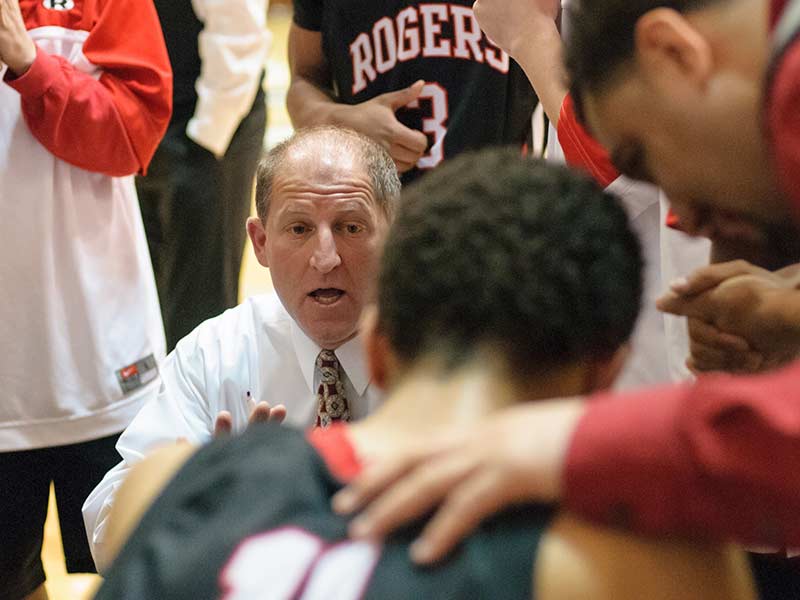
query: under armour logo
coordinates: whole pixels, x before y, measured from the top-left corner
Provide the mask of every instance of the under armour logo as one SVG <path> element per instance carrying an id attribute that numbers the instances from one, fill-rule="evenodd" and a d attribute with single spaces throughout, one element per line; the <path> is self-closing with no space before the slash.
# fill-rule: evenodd
<path id="1" fill-rule="evenodd" d="M 52 10 L 64 11 L 68 11 L 74 8 L 74 0 L 43 0 L 43 4 L 45 8 Z"/>

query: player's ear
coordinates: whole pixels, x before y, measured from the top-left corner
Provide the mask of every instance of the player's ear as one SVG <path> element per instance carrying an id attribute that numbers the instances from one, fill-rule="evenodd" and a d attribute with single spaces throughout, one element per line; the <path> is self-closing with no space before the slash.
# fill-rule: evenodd
<path id="1" fill-rule="evenodd" d="M 683 15 L 672 9 L 662 7 L 654 9 L 646 13 L 637 21 L 635 34 L 636 56 L 639 64 L 647 73 L 668 79 L 673 86 L 676 80 L 683 79 L 704 88 L 713 73 L 714 60 L 710 43 Z"/>
<path id="2" fill-rule="evenodd" d="M 252 244 L 254 253 L 259 263 L 265 267 L 269 267 L 266 249 L 267 239 L 267 234 L 265 224 L 257 217 L 249 217 L 246 223 L 247 232 Z"/>
<path id="3" fill-rule="evenodd" d="M 627 342 L 618 348 L 610 357 L 593 361 L 587 366 L 583 392 L 588 394 L 594 392 L 609 389 L 614 383 L 625 365 L 630 353 L 630 345 Z"/>
<path id="4" fill-rule="evenodd" d="M 388 338 L 380 329 L 377 306 L 371 304 L 365 308 L 362 316 L 361 327 L 365 348 L 367 363 L 371 379 L 379 388 L 386 390 L 396 368 L 396 358 Z"/>

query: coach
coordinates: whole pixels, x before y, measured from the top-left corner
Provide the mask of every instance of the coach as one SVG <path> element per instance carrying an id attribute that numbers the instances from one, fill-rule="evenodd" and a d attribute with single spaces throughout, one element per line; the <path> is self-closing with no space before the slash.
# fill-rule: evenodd
<path id="1" fill-rule="evenodd" d="M 94 558 L 101 569 L 106 566 L 103 541 L 106 520 L 116 491 L 132 465 L 154 447 L 183 438 L 197 445 L 209 441 L 216 431 L 242 430 L 250 420 L 281 419 L 298 428 L 363 417 L 378 405 L 381 395 L 371 386 L 358 338 L 358 324 L 376 268 L 378 253 L 401 188 L 393 161 L 378 144 L 354 132 L 330 127 L 301 131 L 269 152 L 258 168 L 256 194 L 257 216 L 249 219 L 246 226 L 259 264 L 270 268 L 275 293 L 252 298 L 201 325 L 179 343 L 165 361 L 160 393 L 146 404 L 121 437 L 116 447 L 123 459 L 92 492 L 82 510 Z"/>

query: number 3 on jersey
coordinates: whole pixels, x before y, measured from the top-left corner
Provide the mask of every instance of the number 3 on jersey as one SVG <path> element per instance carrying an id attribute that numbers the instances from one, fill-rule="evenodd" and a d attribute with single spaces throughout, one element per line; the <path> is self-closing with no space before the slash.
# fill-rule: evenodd
<path id="1" fill-rule="evenodd" d="M 422 130 L 433 137 L 433 142 L 429 151 L 418 160 L 416 166 L 420 169 L 430 169 L 438 165 L 444 158 L 443 144 L 447 132 L 446 123 L 449 115 L 447 90 L 435 82 L 429 82 L 424 85 L 418 98 L 407 105 L 410 108 L 420 108 L 420 100 L 430 100 L 430 115 L 422 119 Z"/>
<path id="2" fill-rule="evenodd" d="M 381 547 L 375 543 L 346 541 L 330 544 L 304 530 L 293 527 L 286 527 L 250 537 L 240 543 L 219 576 L 223 600 L 242 600 L 256 598 L 264 600 L 355 600 L 363 595 L 381 553 Z"/>

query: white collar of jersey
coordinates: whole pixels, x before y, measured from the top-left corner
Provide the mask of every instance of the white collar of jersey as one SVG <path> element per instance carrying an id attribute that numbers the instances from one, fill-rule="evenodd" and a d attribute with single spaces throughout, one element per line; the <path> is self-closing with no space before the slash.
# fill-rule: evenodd
<path id="1" fill-rule="evenodd" d="M 334 351 L 342 369 L 357 393 L 362 397 L 370 381 L 366 366 L 362 336 L 359 334 Z M 312 394 L 316 393 L 314 386 L 315 365 L 317 356 L 322 349 L 303 332 L 296 322 L 292 318 L 291 323 L 292 338 L 297 358 L 303 375 Z"/>

